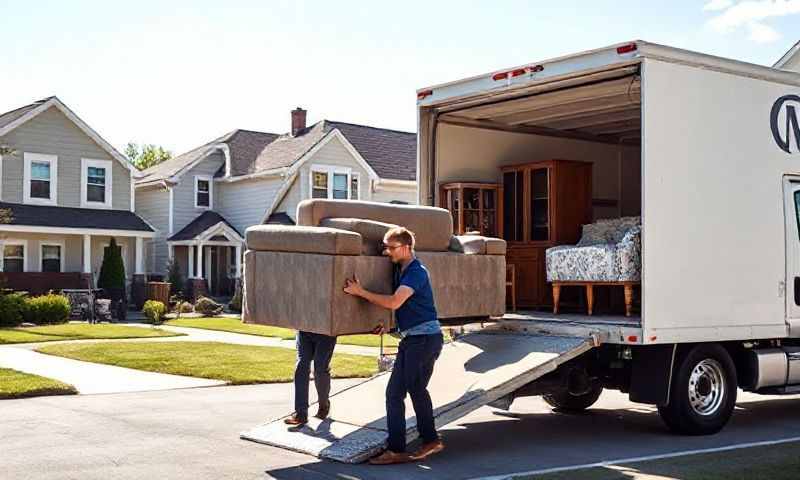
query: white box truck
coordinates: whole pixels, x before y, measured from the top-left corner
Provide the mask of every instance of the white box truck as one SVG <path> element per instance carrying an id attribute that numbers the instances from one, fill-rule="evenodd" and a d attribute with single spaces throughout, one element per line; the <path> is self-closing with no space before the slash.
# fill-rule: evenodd
<path id="1" fill-rule="evenodd" d="M 564 159 L 592 162 L 592 197 L 609 200 L 593 205 L 593 218 L 642 215 L 641 309 L 638 316 L 553 315 L 537 310 L 504 317 L 506 327 L 558 335 L 582 330 L 602 333 L 602 345 L 560 365 L 557 370 L 516 391 L 516 395 L 543 394 L 550 403 L 567 411 L 590 407 L 604 387 L 628 392 L 633 401 L 657 405 L 666 424 L 673 430 L 689 434 L 709 434 L 721 429 L 732 414 L 738 388 L 759 393 L 800 393 L 800 120 L 800 74 L 639 41 L 634 42 L 524 65 L 418 90 L 418 179 L 420 204 L 440 206 L 440 185 L 450 182 L 502 182 L 501 167 L 539 160 Z"/>
<path id="2" fill-rule="evenodd" d="M 793 73 L 638 41 L 489 73 L 418 90 L 418 183 L 420 204 L 439 206 L 442 184 L 504 183 L 503 167 L 542 160 L 561 159 L 591 163 L 591 198 L 591 219 L 642 215 L 641 280 L 638 314 L 629 316 L 529 309 L 508 314 L 486 328 L 458 338 L 444 346 L 429 386 L 437 427 L 449 423 L 486 404 L 506 409 L 516 396 L 539 395 L 561 411 L 578 411 L 593 405 L 605 388 L 628 392 L 632 401 L 656 405 L 668 428 L 686 434 L 711 434 L 723 428 L 733 412 L 738 388 L 758 393 L 781 394 L 800 393 L 800 118 L 800 75 Z M 280 418 L 241 433 L 243 438 L 345 462 L 360 462 L 383 449 L 387 435 L 383 403 L 363 400 L 383 398 L 389 376 L 381 374 L 331 397 L 333 418 L 300 431 L 288 431 Z M 536 282 L 543 270 L 524 271 L 525 282 Z M 408 441 L 417 434 L 409 407 Z M 570 182 L 564 182 L 558 198 L 570 198 Z M 508 239 L 509 252 L 516 248 L 515 239 Z M 585 182 L 572 188 L 588 189 Z"/>

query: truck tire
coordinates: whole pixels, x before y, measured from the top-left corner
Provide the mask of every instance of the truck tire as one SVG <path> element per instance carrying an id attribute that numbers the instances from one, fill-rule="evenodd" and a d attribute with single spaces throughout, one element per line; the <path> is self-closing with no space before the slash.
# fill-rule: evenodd
<path id="1" fill-rule="evenodd" d="M 707 435 L 719 432 L 728 422 L 735 406 L 737 395 L 737 377 L 735 365 L 727 351 L 719 344 L 703 344 L 695 347 L 683 358 L 673 375 L 668 405 L 658 407 L 659 414 L 666 425 L 673 432 L 688 435 Z"/>
<path id="2" fill-rule="evenodd" d="M 589 391 L 580 395 L 573 395 L 566 389 L 542 395 L 542 398 L 552 407 L 559 412 L 570 413 L 576 413 L 584 411 L 593 405 L 599 398 L 603 390 L 602 384 L 597 383 L 593 383 Z"/>

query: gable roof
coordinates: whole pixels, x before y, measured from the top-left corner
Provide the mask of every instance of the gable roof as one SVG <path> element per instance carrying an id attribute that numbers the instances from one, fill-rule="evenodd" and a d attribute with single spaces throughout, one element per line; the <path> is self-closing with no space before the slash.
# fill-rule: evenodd
<path id="1" fill-rule="evenodd" d="M 204 212 L 193 220 L 178 232 L 167 239 L 167 241 L 173 241 L 190 240 L 194 239 L 212 227 L 222 222 L 241 237 L 241 233 L 236 230 L 228 221 L 217 212 L 209 210 Z"/>
<path id="2" fill-rule="evenodd" d="M 56 108 L 112 157 L 121 163 L 124 167 L 133 172 L 138 171 L 127 159 L 73 112 L 62 102 L 55 96 L 51 96 L 5 113 L 0 114 L 0 138 L 52 107 Z"/>
<path id="3" fill-rule="evenodd" d="M 227 175 L 223 167 L 217 175 L 233 178 L 292 167 L 333 132 L 338 131 L 379 178 L 412 181 L 416 180 L 416 134 L 342 122 L 324 120 L 299 131 L 296 135 L 267 133 L 248 130 L 235 130 L 190 151 L 142 171 L 136 185 L 148 184 L 169 179 L 182 173 L 216 150 L 225 149 L 230 170 Z"/>

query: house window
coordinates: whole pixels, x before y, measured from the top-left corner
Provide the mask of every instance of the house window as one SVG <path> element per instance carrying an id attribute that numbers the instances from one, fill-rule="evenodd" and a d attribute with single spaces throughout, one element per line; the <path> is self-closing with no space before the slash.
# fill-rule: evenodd
<path id="1" fill-rule="evenodd" d="M 2 270 L 5 272 L 25 272 L 25 245 L 21 243 L 12 243 L 6 242 L 3 247 L 3 259 Z"/>
<path id="2" fill-rule="evenodd" d="M 57 157 L 53 155 L 36 154 L 24 152 L 23 199 L 25 203 L 52 204 L 56 204 L 57 182 Z"/>
<path id="3" fill-rule="evenodd" d="M 62 245 L 56 244 L 41 244 L 41 272 L 62 272 L 62 255 L 63 249 Z"/>
<path id="4" fill-rule="evenodd" d="M 321 165 L 314 165 L 311 169 L 311 198 L 336 199 L 356 199 L 360 198 L 359 189 L 359 174 L 352 172 L 350 168 L 346 167 Z"/>
<path id="5" fill-rule="evenodd" d="M 351 174 L 350 187 L 350 199 L 356 199 L 354 200 L 360 199 L 359 184 L 359 174 Z"/>
<path id="6" fill-rule="evenodd" d="M 195 208 L 211 208 L 211 179 L 208 177 L 199 177 L 195 177 Z"/>
<path id="7" fill-rule="evenodd" d="M 340 173 L 334 173 L 333 177 L 332 196 L 335 199 L 347 199 L 349 195 L 348 194 L 348 175 Z"/>
<path id="8" fill-rule="evenodd" d="M 81 204 L 85 207 L 102 207 L 111 208 L 112 166 L 111 161 L 105 160 L 82 159 Z"/>
<path id="9" fill-rule="evenodd" d="M 315 171 L 311 173 L 313 177 L 312 182 L 312 198 L 328 198 L 328 176 L 327 172 L 321 172 Z"/>

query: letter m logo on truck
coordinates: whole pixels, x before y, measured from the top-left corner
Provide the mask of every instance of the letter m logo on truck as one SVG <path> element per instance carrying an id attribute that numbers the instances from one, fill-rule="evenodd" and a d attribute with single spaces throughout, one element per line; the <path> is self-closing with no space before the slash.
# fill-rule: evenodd
<path id="1" fill-rule="evenodd" d="M 800 96 L 791 94 L 778 98 L 772 107 L 770 115 L 770 125 L 773 137 L 779 148 L 788 153 L 792 153 L 790 148 L 792 137 L 798 150 L 800 150 L 800 123 L 798 123 L 797 110 L 797 106 L 800 105 Z"/>

